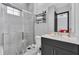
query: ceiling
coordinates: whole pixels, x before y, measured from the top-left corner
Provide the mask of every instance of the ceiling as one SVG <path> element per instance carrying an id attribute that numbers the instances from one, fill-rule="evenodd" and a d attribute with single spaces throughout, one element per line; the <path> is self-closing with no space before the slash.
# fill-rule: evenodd
<path id="1" fill-rule="evenodd" d="M 45 10 L 52 5 L 56 6 L 56 8 L 59 8 L 67 5 L 69 3 L 36 3 L 34 4 L 35 10 L 34 14 L 35 13 L 36 14 L 40 13 Z"/>

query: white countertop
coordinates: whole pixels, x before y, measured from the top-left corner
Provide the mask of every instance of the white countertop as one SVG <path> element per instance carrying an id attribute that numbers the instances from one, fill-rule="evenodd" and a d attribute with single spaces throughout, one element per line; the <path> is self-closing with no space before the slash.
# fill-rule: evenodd
<path id="1" fill-rule="evenodd" d="M 47 38 L 54 40 L 62 41 L 71 43 L 79 45 L 79 39 L 76 37 L 72 36 L 70 37 L 66 35 L 62 34 L 63 35 L 53 34 L 46 34 L 41 36 Z"/>

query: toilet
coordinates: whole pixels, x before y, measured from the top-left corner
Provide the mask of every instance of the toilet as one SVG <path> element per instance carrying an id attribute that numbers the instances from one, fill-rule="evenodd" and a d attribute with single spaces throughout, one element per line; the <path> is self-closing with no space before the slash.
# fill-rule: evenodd
<path id="1" fill-rule="evenodd" d="M 41 36 L 35 36 L 36 47 L 39 48 L 41 48 Z"/>
<path id="2" fill-rule="evenodd" d="M 40 51 L 41 47 L 41 36 L 37 36 L 39 35 L 35 36 L 35 41 L 36 43 L 31 45 L 33 46 L 31 47 L 35 48 L 37 55 L 41 55 L 41 49 Z"/>
<path id="3" fill-rule="evenodd" d="M 35 36 L 35 44 L 29 45 L 26 49 L 27 52 L 23 55 L 41 55 L 41 49 L 40 51 L 41 45 L 41 36 Z M 29 50 L 29 48 L 30 48 L 30 49 Z"/>

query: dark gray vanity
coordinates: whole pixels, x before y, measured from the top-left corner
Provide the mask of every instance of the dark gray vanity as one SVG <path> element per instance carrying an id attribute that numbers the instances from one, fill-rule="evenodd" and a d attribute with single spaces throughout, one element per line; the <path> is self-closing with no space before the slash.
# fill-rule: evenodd
<path id="1" fill-rule="evenodd" d="M 79 45 L 67 42 L 57 40 L 43 37 L 41 37 L 41 48 L 42 52 L 41 50 L 42 55 L 78 55 L 79 53 Z"/>

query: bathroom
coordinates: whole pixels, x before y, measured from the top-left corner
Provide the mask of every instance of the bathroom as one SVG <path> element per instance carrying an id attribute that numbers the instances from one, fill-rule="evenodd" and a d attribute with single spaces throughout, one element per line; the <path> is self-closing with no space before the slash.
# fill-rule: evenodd
<path id="1" fill-rule="evenodd" d="M 79 8 L 79 3 L 0 3 L 0 21 L 1 19 L 0 24 L 0 55 L 41 55 L 42 51 L 41 53 L 42 48 L 41 45 L 42 47 L 41 41 L 42 43 L 41 39 L 42 41 L 41 37 L 47 37 L 43 35 L 52 36 L 53 36 L 52 32 L 53 33 L 55 33 L 54 35 L 69 35 L 70 37 L 75 36 L 77 38 L 79 37 L 79 33 L 78 28 L 79 28 L 78 24 L 79 20 L 78 22 L 79 16 L 78 18 L 79 11 L 77 10 L 79 10 L 78 6 Z M 63 21 L 61 25 L 64 24 L 63 27 L 67 31 L 68 31 L 67 33 L 65 32 L 63 33 L 59 32 L 58 27 L 57 29 L 58 25 L 57 23 L 56 25 L 56 16 L 58 16 L 54 13 L 57 13 L 59 16 L 59 13 L 67 12 L 65 11 L 68 11 L 68 14 L 64 16 L 68 16 L 63 18 L 67 20 Z M 68 18 L 68 19 L 65 18 L 69 17 Z M 60 27 L 62 27 L 63 26 L 59 26 Z M 60 17 L 62 17 L 61 15 Z"/>

